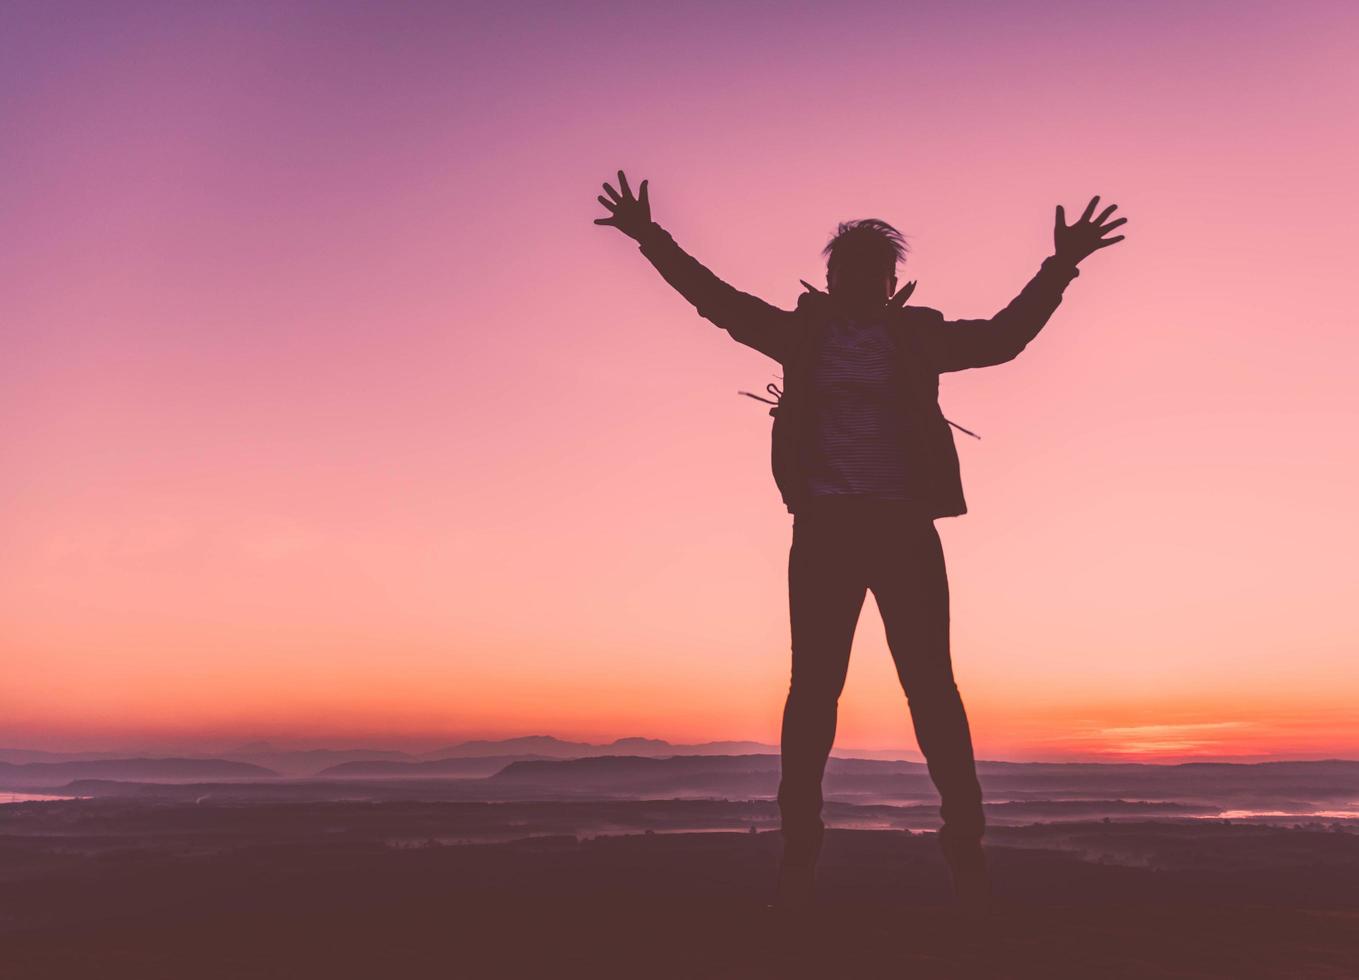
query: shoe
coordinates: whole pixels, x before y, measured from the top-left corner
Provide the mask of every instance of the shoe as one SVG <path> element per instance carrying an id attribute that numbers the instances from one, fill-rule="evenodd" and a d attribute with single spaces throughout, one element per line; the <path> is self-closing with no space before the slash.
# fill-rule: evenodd
<path id="1" fill-rule="evenodd" d="M 779 912 L 790 913 L 809 912 L 815 905 L 815 864 L 805 864 L 782 862 L 780 865 L 775 899 L 769 908 Z"/>
<path id="2" fill-rule="evenodd" d="M 994 910 L 991 881 L 985 854 L 980 839 L 976 838 L 955 841 L 942 834 L 935 834 L 950 872 L 956 904 L 969 919 L 976 920 L 985 919 Z"/>

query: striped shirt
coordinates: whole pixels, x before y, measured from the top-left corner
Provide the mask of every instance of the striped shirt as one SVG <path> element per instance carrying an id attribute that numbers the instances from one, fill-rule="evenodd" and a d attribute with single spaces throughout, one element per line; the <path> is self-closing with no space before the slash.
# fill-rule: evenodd
<path id="1" fill-rule="evenodd" d="M 811 426 L 802 461 L 802 470 L 812 496 L 857 495 L 886 499 L 910 499 L 903 421 L 902 391 L 894 345 L 881 318 L 857 321 L 842 316 L 828 322 L 811 371 Z"/>

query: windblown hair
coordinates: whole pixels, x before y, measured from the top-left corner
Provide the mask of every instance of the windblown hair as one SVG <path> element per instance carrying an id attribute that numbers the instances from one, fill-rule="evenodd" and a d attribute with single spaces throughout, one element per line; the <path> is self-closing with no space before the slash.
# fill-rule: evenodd
<path id="1" fill-rule="evenodd" d="M 889 274 L 894 273 L 898 263 L 904 261 L 909 248 L 902 233 L 886 222 L 875 218 L 839 223 L 836 233 L 822 251 L 827 257 L 827 271 L 843 263 L 881 267 Z"/>

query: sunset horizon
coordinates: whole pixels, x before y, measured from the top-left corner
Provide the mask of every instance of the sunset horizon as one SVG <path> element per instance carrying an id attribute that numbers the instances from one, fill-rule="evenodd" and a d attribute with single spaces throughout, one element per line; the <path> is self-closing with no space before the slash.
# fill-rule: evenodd
<path id="1" fill-rule="evenodd" d="M 952 590 L 952 657 L 982 755 L 1000 758 L 1107 752 L 1359 755 L 1352 560 L 1359 551 L 1359 461 L 1346 451 L 1359 411 L 1346 243 L 1356 146 L 1336 129 L 1356 91 L 1334 40 L 1354 14 L 1341 4 L 1299 4 L 1286 19 L 1220 18 L 1170 5 L 1178 30 L 1145 13 L 1060 6 L 910 14 L 869 2 L 837 14 L 858 46 L 826 48 L 821 17 L 793 9 L 771 23 L 738 4 L 718 35 L 673 12 L 635 11 L 650 54 L 645 72 L 564 9 L 423 8 L 403 15 L 360 4 L 235 10 L 86 7 L 78 29 L 39 7 L 19 16 L 6 44 L 17 132 L 1 171 L 7 246 L 0 277 L 7 355 L 1 362 L 0 644 L 6 652 L 0 742 L 84 742 L 178 732 L 557 732 L 774 739 L 789 680 L 788 514 L 771 477 L 768 407 L 738 394 L 778 381 L 780 365 L 701 318 L 618 232 L 597 225 L 599 185 L 621 167 L 649 182 L 654 219 L 719 276 L 785 310 L 827 275 L 822 249 L 837 222 L 874 215 L 896 223 L 911 244 L 899 278 L 919 282 L 910 302 L 956 317 L 993 316 L 1051 254 L 1053 207 L 1073 218 L 1094 193 L 1131 217 L 1129 240 L 1089 256 L 1044 330 L 1013 363 L 942 375 L 939 403 L 956 432 L 968 513 L 937 520 Z M 911 747 L 915 739 L 875 602 L 858 623 L 837 743 Z M 907 127 L 864 100 L 850 54 L 892 65 L 907 37 L 914 90 Z M 757 36 L 763 67 L 752 81 L 741 44 Z M 962 58 L 980 58 L 1008 80 L 957 71 Z"/>
<path id="2" fill-rule="evenodd" d="M 778 753 L 777 730 L 764 734 L 669 737 L 642 730 L 613 732 L 541 728 L 522 729 L 422 731 L 358 730 L 351 733 L 278 729 L 243 729 L 239 731 L 177 731 L 68 736 L 47 732 L 27 737 L 20 732 L 0 736 L 0 753 L 18 751 L 67 755 L 123 753 L 135 755 L 184 753 L 193 756 L 240 753 L 246 750 L 288 752 L 324 750 L 377 750 L 434 758 L 438 751 L 477 742 L 498 743 L 539 738 L 599 748 L 626 741 L 660 742 L 680 748 L 727 743 L 758 744 Z M 1320 739 L 1290 749 L 1261 750 L 1248 733 L 1252 725 L 1242 722 L 1158 723 L 1101 728 L 1090 722 L 1088 728 L 1061 743 L 989 752 L 984 737 L 977 740 L 977 762 L 1119 763 L 1178 764 L 1189 762 L 1250 763 L 1280 761 L 1359 761 L 1359 749 L 1330 748 Z M 923 761 L 923 757 L 908 736 L 895 745 L 837 740 L 833 753 L 841 757 L 861 753 L 876 757 Z M 1329 730 L 1325 720 L 1314 720 L 1317 730 Z"/>

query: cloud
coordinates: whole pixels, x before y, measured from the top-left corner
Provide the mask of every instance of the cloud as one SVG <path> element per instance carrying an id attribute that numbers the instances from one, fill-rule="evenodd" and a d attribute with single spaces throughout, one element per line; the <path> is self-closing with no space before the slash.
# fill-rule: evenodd
<path id="1" fill-rule="evenodd" d="M 1190 754 L 1228 749 L 1239 735 L 1256 727 L 1253 723 L 1242 721 L 1213 721 L 1207 722 L 1173 723 L 1093 727 L 1064 740 L 1069 745 L 1119 755 L 1141 755 Z"/>

